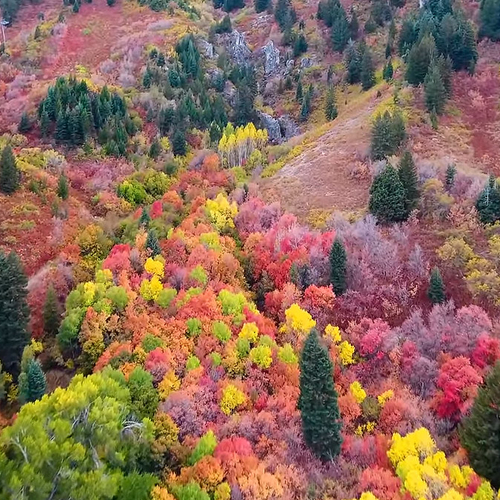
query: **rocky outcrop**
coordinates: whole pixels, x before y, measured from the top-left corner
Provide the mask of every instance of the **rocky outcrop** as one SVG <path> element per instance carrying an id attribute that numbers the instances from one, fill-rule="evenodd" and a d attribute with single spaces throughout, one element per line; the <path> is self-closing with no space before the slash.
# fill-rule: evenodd
<path id="1" fill-rule="evenodd" d="M 280 53 L 279 49 L 275 46 L 273 41 L 269 40 L 267 44 L 262 48 L 264 55 L 264 69 L 265 75 L 270 75 L 274 73 L 279 69 L 280 61 Z"/>
<path id="2" fill-rule="evenodd" d="M 205 56 L 211 59 L 215 58 L 216 56 L 215 50 L 213 44 L 203 39 L 199 39 L 198 43 L 201 51 L 203 52 Z"/>
<path id="3" fill-rule="evenodd" d="M 268 132 L 269 140 L 272 142 L 280 142 L 282 138 L 281 132 L 281 128 L 278 120 L 266 113 L 258 112 L 258 115 L 262 125 Z"/>
<path id="4" fill-rule="evenodd" d="M 287 140 L 299 134 L 300 130 L 298 126 L 292 118 L 288 115 L 282 115 L 278 120 L 280 127 L 282 137 Z"/>
<path id="5" fill-rule="evenodd" d="M 236 30 L 233 30 L 226 38 L 226 49 L 231 58 L 238 64 L 244 66 L 248 65 L 250 62 L 250 57 L 252 53 L 245 40 L 244 34 L 243 34 Z"/>

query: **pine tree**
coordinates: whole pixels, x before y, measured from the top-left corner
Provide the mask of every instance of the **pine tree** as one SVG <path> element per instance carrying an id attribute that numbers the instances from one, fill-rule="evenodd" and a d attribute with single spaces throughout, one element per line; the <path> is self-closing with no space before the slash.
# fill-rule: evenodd
<path id="1" fill-rule="evenodd" d="M 156 235 L 155 231 L 151 230 L 149 230 L 147 235 L 146 244 L 146 249 L 150 250 L 152 256 L 160 255 L 161 253 L 161 249 L 158 238 Z"/>
<path id="2" fill-rule="evenodd" d="M 302 102 L 303 96 L 303 89 L 301 79 L 299 78 L 296 91 L 295 98 L 297 102 Z"/>
<path id="3" fill-rule="evenodd" d="M 151 220 L 149 213 L 149 212 L 146 207 L 143 207 L 140 218 L 139 219 L 139 226 L 142 226 L 147 227 L 149 224 Z"/>
<path id="4" fill-rule="evenodd" d="M 29 341 L 30 336 L 28 331 L 29 311 L 26 299 L 27 295 L 27 279 L 17 255 L 13 252 L 7 255 L 0 251 L 0 347 L 0 361 L 4 369 L 15 377 L 19 374 L 21 359 L 24 348 Z"/>
<path id="5" fill-rule="evenodd" d="M 73 9 L 72 9 L 74 13 L 78 13 L 80 9 L 80 4 L 79 0 L 75 0 L 73 5 Z"/>
<path id="6" fill-rule="evenodd" d="M 456 172 L 457 172 L 455 165 L 452 163 L 447 166 L 445 177 L 445 181 L 446 187 L 449 191 L 453 186 L 455 181 Z"/>
<path id="7" fill-rule="evenodd" d="M 358 36 L 359 28 L 359 24 L 356 12 L 352 7 L 351 9 L 351 19 L 349 25 L 350 39 L 355 40 Z"/>
<path id="8" fill-rule="evenodd" d="M 312 85 L 309 85 L 308 89 L 302 101 L 302 104 L 299 118 L 301 122 L 302 121 L 306 121 L 311 111 L 311 106 L 313 94 L 313 89 Z"/>
<path id="9" fill-rule="evenodd" d="M 406 219 L 407 215 L 405 207 L 405 192 L 396 170 L 391 165 L 387 165 L 383 171 L 375 177 L 370 190 L 369 211 L 376 216 L 380 223 L 400 222 Z"/>
<path id="10" fill-rule="evenodd" d="M 175 156 L 182 156 L 186 155 L 187 151 L 187 145 L 184 131 L 178 128 L 174 133 L 172 140 L 172 151 Z"/>
<path id="11" fill-rule="evenodd" d="M 406 135 L 404 120 L 401 113 L 396 111 L 392 115 L 387 111 L 377 116 L 372 127 L 371 153 L 372 159 L 379 160 L 396 153 L 401 144 L 405 141 Z"/>
<path id="12" fill-rule="evenodd" d="M 336 238 L 331 248 L 329 257 L 330 269 L 330 282 L 336 295 L 341 295 L 347 290 L 346 279 L 346 269 L 347 257 L 343 242 L 338 238 Z"/>
<path id="13" fill-rule="evenodd" d="M 58 332 L 61 321 L 60 307 L 55 290 L 52 284 L 48 288 L 44 305 L 43 316 L 44 331 L 46 335 L 55 338 Z"/>
<path id="14" fill-rule="evenodd" d="M 500 40 L 500 4 L 499 0 L 483 0 L 480 4 L 480 22 L 479 37 L 487 37 L 494 41 Z"/>
<path id="15" fill-rule="evenodd" d="M 429 286 L 427 293 L 429 300 L 434 304 L 439 304 L 445 302 L 445 294 L 444 285 L 439 269 L 436 267 L 432 270 L 430 279 Z"/>
<path id="16" fill-rule="evenodd" d="M 442 114 L 446 100 L 446 92 L 438 65 L 434 61 L 430 67 L 428 73 L 425 78 L 424 85 L 425 101 L 427 109 L 430 112 L 434 111 L 438 115 Z"/>
<path id="17" fill-rule="evenodd" d="M 342 441 L 341 432 L 341 422 L 336 393 L 333 382 L 333 367 L 327 349 L 320 344 L 317 332 L 313 329 L 306 340 L 301 354 L 300 365 L 300 394 L 297 406 L 301 413 L 302 427 L 305 443 L 317 457 L 324 461 L 332 460 L 340 454 Z"/>
<path id="18" fill-rule="evenodd" d="M 495 489 L 500 488 L 500 449 L 499 432 L 500 410 L 500 364 L 498 360 L 487 377 L 484 385 L 480 387 L 469 415 L 463 421 L 459 431 L 461 445 L 467 452 L 470 463 L 476 473 L 488 480 Z"/>
<path id="19" fill-rule="evenodd" d="M 64 172 L 62 172 L 58 179 L 57 194 L 62 200 L 67 200 L 67 199 L 69 195 L 69 186 L 67 178 Z"/>
<path id="20" fill-rule="evenodd" d="M 269 5 L 269 0 L 255 0 L 255 4 L 254 2 L 256 12 L 259 13 L 266 11 Z"/>
<path id="21" fill-rule="evenodd" d="M 452 78 L 453 64 L 451 59 L 449 56 L 445 58 L 442 54 L 437 60 L 437 64 L 441 77 L 445 91 L 445 97 L 447 98 L 451 97 L 452 91 Z"/>
<path id="22" fill-rule="evenodd" d="M 19 395 L 22 403 L 34 402 L 35 401 L 42 398 L 46 391 L 46 380 L 45 375 L 41 367 L 39 362 L 33 359 L 30 359 L 27 364 L 26 371 L 22 373 L 19 379 Z"/>
<path id="23" fill-rule="evenodd" d="M 330 86 L 327 92 L 326 101 L 325 112 L 326 120 L 330 121 L 334 120 L 338 115 L 336 103 L 335 92 L 335 86 Z"/>
<path id="24" fill-rule="evenodd" d="M 418 188 L 418 177 L 412 155 L 409 151 L 405 151 L 402 157 L 399 165 L 398 174 L 405 193 L 405 210 L 408 216 L 416 206 L 420 195 Z"/>
<path id="25" fill-rule="evenodd" d="M 392 80 L 394 71 L 393 68 L 392 59 L 388 59 L 390 60 L 385 65 L 383 69 L 383 76 L 384 80 L 388 82 Z"/>
<path id="26" fill-rule="evenodd" d="M 345 56 L 348 73 L 347 77 L 348 83 L 353 84 L 359 82 L 361 77 L 361 68 L 362 54 L 360 49 L 364 49 L 362 44 L 357 45 L 350 43 L 346 52 L 346 56 Z"/>
<path id="27" fill-rule="evenodd" d="M 363 90 L 367 90 L 371 88 L 375 83 L 375 69 L 373 63 L 370 48 L 366 47 L 363 53 L 361 64 L 361 68 L 360 77 Z"/>
<path id="28" fill-rule="evenodd" d="M 12 194 L 18 189 L 20 182 L 20 173 L 17 167 L 16 160 L 11 148 L 10 145 L 6 145 L 3 150 L 0 159 L 0 192 L 7 194 Z"/>
<path id="29" fill-rule="evenodd" d="M 425 35 L 420 42 L 415 44 L 411 49 L 407 59 L 406 80 L 412 85 L 417 85 L 423 83 L 428 71 L 429 66 L 436 55 L 436 47 L 434 39 L 431 35 Z"/>
<path id="30" fill-rule="evenodd" d="M 18 129 L 19 133 L 25 133 L 29 132 L 32 128 L 32 125 L 28 115 L 25 111 L 21 117 L 20 124 L 19 122 Z"/>
<path id="31" fill-rule="evenodd" d="M 349 23 L 345 14 L 345 11 L 342 9 L 339 14 L 336 18 L 333 23 L 331 32 L 331 36 L 333 47 L 335 51 L 342 52 L 346 46 L 348 41 L 350 37 L 350 30 Z"/>
<path id="32" fill-rule="evenodd" d="M 295 39 L 293 51 L 294 57 L 297 57 L 306 52 L 307 52 L 308 46 L 306 39 L 303 33 L 299 33 L 301 34 Z"/>
<path id="33" fill-rule="evenodd" d="M 159 141 L 156 137 L 151 144 L 149 151 L 149 157 L 154 158 L 152 159 L 157 159 L 160 154 L 162 149 Z"/>
<path id="34" fill-rule="evenodd" d="M 492 224 L 500 219 L 500 190 L 497 182 L 494 176 L 492 174 L 489 179 L 488 183 L 479 196 L 476 202 L 476 206 L 481 222 L 485 224 Z"/>

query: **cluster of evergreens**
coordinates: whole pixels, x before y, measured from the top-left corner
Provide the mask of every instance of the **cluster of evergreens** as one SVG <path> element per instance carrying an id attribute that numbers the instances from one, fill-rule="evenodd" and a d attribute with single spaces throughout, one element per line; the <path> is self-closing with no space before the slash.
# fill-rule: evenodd
<path id="1" fill-rule="evenodd" d="M 245 4 L 244 0 L 213 0 L 213 4 L 216 9 L 222 8 L 225 12 L 230 12 L 244 7 L 246 5 Z"/>
<path id="2" fill-rule="evenodd" d="M 480 23 L 479 36 L 483 37 L 487 37 L 497 42 L 500 38 L 500 0 L 483 0 L 480 4 Z"/>
<path id="3" fill-rule="evenodd" d="M 0 192 L 9 195 L 13 193 L 18 189 L 20 182 L 20 172 L 17 167 L 15 157 L 10 146 L 11 145 L 6 145 L 2 151 L 0 158 Z"/>
<path id="4" fill-rule="evenodd" d="M 357 43 L 350 43 L 346 53 L 346 65 L 348 72 L 347 77 L 349 84 L 361 83 L 363 90 L 367 90 L 375 84 L 375 67 L 373 61 L 371 50 L 366 45 L 364 41 Z"/>
<path id="5" fill-rule="evenodd" d="M 486 186 L 480 194 L 476 202 L 476 206 L 481 222 L 488 224 L 492 224 L 499 220 L 500 220 L 500 189 L 497 181 L 495 177 L 491 175 Z"/>
<path id="6" fill-rule="evenodd" d="M 0 0 L 0 12 L 2 12 L 3 18 L 10 23 L 14 22 L 16 18 L 18 12 L 23 2 L 22 0 Z M 31 2 L 34 3 L 39 3 L 37 2 Z"/>
<path id="7" fill-rule="evenodd" d="M 327 26 L 331 28 L 331 39 L 334 50 L 341 52 L 343 51 L 351 37 L 351 27 L 345 10 L 339 0 L 323 0 L 319 2 L 317 15 L 318 19 L 323 20 Z M 355 25 L 357 26 L 357 19 L 356 17 Z"/>
<path id="8" fill-rule="evenodd" d="M 402 114 L 398 111 L 391 113 L 387 111 L 378 115 L 375 120 L 372 127 L 371 152 L 372 159 L 381 160 L 396 153 L 406 138 L 406 131 L 404 121 Z"/>
<path id="9" fill-rule="evenodd" d="M 100 144 L 104 147 L 107 154 L 116 156 L 125 155 L 129 137 L 135 134 L 136 126 L 129 115 L 124 99 L 116 93 L 111 93 L 105 85 L 100 92 L 91 91 L 84 80 L 79 81 L 73 77 L 66 78 L 60 77 L 54 86 L 49 87 L 46 97 L 41 102 L 38 108 L 39 123 L 42 136 L 46 137 L 53 134 L 58 142 L 70 146 L 82 146 L 89 136 L 96 135 Z"/>

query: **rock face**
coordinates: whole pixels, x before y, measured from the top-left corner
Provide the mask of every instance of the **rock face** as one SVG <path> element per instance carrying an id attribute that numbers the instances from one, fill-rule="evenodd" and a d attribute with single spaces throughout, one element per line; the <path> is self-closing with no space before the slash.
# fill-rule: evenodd
<path id="1" fill-rule="evenodd" d="M 298 126 L 292 118 L 288 115 L 284 115 L 278 118 L 279 123 L 282 136 L 285 140 L 287 140 L 299 134 L 300 130 Z"/>
<path id="2" fill-rule="evenodd" d="M 234 30 L 229 34 L 227 46 L 227 50 L 230 56 L 240 65 L 247 66 L 250 62 L 250 57 L 252 53 L 250 49 L 247 45 L 243 34 L 236 30 Z"/>
<path id="3" fill-rule="evenodd" d="M 216 56 L 213 44 L 203 39 L 200 39 L 199 42 L 200 49 L 204 52 L 205 56 L 211 59 L 212 59 Z"/>
<path id="4" fill-rule="evenodd" d="M 257 112 L 262 125 L 268 132 L 269 140 L 272 142 L 280 142 L 282 138 L 281 132 L 281 128 L 278 120 L 274 118 L 268 114 L 261 112 Z"/>
<path id="5" fill-rule="evenodd" d="M 300 62 L 300 65 L 301 69 L 309 68 L 309 67 L 313 66 L 313 61 L 311 58 L 307 57 L 303 57 Z"/>
<path id="6" fill-rule="evenodd" d="M 265 59 L 264 64 L 264 69 L 266 76 L 274 73 L 278 70 L 280 62 L 280 53 L 279 49 L 275 46 L 273 41 L 271 40 L 261 49 L 263 50 Z"/>

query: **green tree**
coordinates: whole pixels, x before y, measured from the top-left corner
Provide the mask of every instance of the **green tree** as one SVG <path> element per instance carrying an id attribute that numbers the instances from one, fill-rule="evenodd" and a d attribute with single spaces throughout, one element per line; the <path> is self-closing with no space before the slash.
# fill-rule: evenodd
<path id="1" fill-rule="evenodd" d="M 172 140 L 172 150 L 175 156 L 184 156 L 187 152 L 187 145 L 184 131 L 178 128 L 174 133 Z"/>
<path id="2" fill-rule="evenodd" d="M 9 500 L 24 498 L 28 500 L 50 499 L 54 500 L 83 499 L 103 500 L 122 497 L 118 495 L 128 470 L 139 470 L 136 457 L 148 450 L 153 439 L 153 423 L 148 419 L 137 420 L 130 417 L 130 394 L 123 374 L 108 368 L 88 377 L 76 375 L 66 389 L 59 388 L 39 401 L 22 407 L 13 425 L 4 429 L 0 437 L 0 483 L 2 487 L 2 498 Z"/>
<path id="3" fill-rule="evenodd" d="M 139 219 L 139 226 L 142 226 L 147 227 L 149 224 L 151 220 L 148 209 L 145 207 L 143 207 L 142 210 L 141 215 Z"/>
<path id="4" fill-rule="evenodd" d="M 161 253 L 161 248 L 158 239 L 154 230 L 150 230 L 147 235 L 146 244 L 146 249 L 150 250 L 152 256 L 160 255 Z"/>
<path id="5" fill-rule="evenodd" d="M 452 163 L 447 166 L 447 167 L 445 175 L 445 184 L 447 189 L 450 190 L 453 186 L 454 184 L 457 171 L 455 165 Z"/>
<path id="6" fill-rule="evenodd" d="M 500 219 L 500 190 L 497 182 L 494 176 L 491 175 L 487 184 L 479 196 L 476 202 L 476 206 L 481 222 L 485 224 L 492 224 Z"/>
<path id="7" fill-rule="evenodd" d="M 359 27 L 359 23 L 356 12 L 352 7 L 351 9 L 351 19 L 349 25 L 350 39 L 354 40 L 358 37 Z"/>
<path id="8" fill-rule="evenodd" d="M 320 344 L 317 332 L 313 329 L 306 340 L 300 357 L 300 393 L 298 401 L 298 408 L 301 412 L 302 428 L 305 442 L 314 454 L 323 461 L 333 460 L 340 453 L 342 441 L 341 432 L 341 422 L 336 393 L 333 382 L 333 367 L 327 349 Z"/>
<path id="9" fill-rule="evenodd" d="M 29 341 L 30 336 L 28 331 L 29 311 L 26 299 L 27 295 L 27 279 L 17 255 L 13 252 L 7 255 L 0 251 L 0 343 L 0 361 L 5 371 L 10 373 L 17 377 L 20 371 L 21 358 L 24 348 Z"/>
<path id="10" fill-rule="evenodd" d="M 326 99 L 325 114 L 327 120 L 330 121 L 334 120 L 338 115 L 337 107 L 336 105 L 335 88 L 332 84 L 327 91 Z"/>
<path id="11" fill-rule="evenodd" d="M 442 114 L 446 100 L 446 91 L 437 62 L 432 62 L 424 81 L 424 85 L 425 101 L 427 109 L 430 112 L 434 111 L 438 115 Z"/>
<path id="12" fill-rule="evenodd" d="M 330 270 L 330 282 L 336 295 L 341 295 L 347 290 L 346 279 L 346 275 L 347 255 L 342 241 L 337 237 L 332 245 L 329 256 Z"/>
<path id="13" fill-rule="evenodd" d="M 43 138 L 46 138 L 49 134 L 51 123 L 51 121 L 47 111 L 46 110 L 44 105 L 41 115 L 40 120 L 40 128 L 41 134 Z"/>
<path id="14" fill-rule="evenodd" d="M 159 402 L 159 397 L 158 393 L 153 385 L 153 378 L 151 374 L 140 367 L 136 367 L 130 375 L 127 384 L 130 392 L 131 402 L 131 411 L 135 416 L 137 418 L 152 418 L 156 412 Z"/>
<path id="15" fill-rule="evenodd" d="M 376 160 L 380 160 L 385 158 L 390 155 L 395 154 L 406 138 L 406 132 L 403 118 L 400 112 L 394 112 L 392 116 L 388 111 L 377 116 L 372 126 L 371 153 L 372 158 Z"/>
<path id="16" fill-rule="evenodd" d="M 32 128 L 32 124 L 27 113 L 25 112 L 21 115 L 21 119 L 19 123 L 18 128 L 19 133 L 24 133 L 29 132 Z"/>
<path id="17" fill-rule="evenodd" d="M 461 445 L 465 448 L 471 465 L 478 474 L 488 480 L 495 489 L 500 488 L 500 448 L 499 433 L 500 411 L 500 362 L 497 361 L 485 381 L 484 385 L 480 387 L 469 415 L 464 420 L 459 431 Z"/>
<path id="18" fill-rule="evenodd" d="M 342 9 L 339 14 L 334 21 L 332 26 L 331 35 L 332 44 L 335 51 L 342 52 L 346 46 L 348 41 L 350 37 L 350 27 L 344 10 Z"/>
<path id="19" fill-rule="evenodd" d="M 422 40 L 414 45 L 411 49 L 407 59 L 406 80 L 413 85 L 418 85 L 423 83 L 432 60 L 436 57 L 436 45 L 432 35 L 427 35 L 422 38 Z"/>
<path id="20" fill-rule="evenodd" d="M 0 191 L 6 194 L 12 194 L 18 189 L 20 182 L 20 173 L 17 167 L 15 157 L 9 144 L 3 150 L 0 159 Z"/>
<path id="21" fill-rule="evenodd" d="M 308 51 L 308 45 L 305 37 L 303 33 L 301 33 L 297 36 L 295 40 L 293 49 L 294 57 L 297 57 L 304 53 Z"/>
<path id="22" fill-rule="evenodd" d="M 44 330 L 45 334 L 51 337 L 55 337 L 57 335 L 61 321 L 60 305 L 54 288 L 52 284 L 48 288 L 44 305 L 43 316 L 43 320 Z"/>
<path id="23" fill-rule="evenodd" d="M 398 174 L 405 193 L 405 209 L 408 216 L 416 206 L 420 195 L 418 187 L 418 177 L 413 158 L 410 151 L 405 151 L 399 164 Z"/>
<path id="24" fill-rule="evenodd" d="M 62 172 L 58 179 L 57 194 L 62 200 L 67 200 L 69 195 L 69 186 L 67 178 L 64 172 Z"/>
<path id="25" fill-rule="evenodd" d="M 303 89 L 301 79 L 299 78 L 296 91 L 295 97 L 296 101 L 301 102 L 302 102 L 303 96 Z"/>
<path id="26" fill-rule="evenodd" d="M 35 401 L 42 398 L 46 391 L 46 380 L 45 375 L 41 367 L 39 362 L 34 359 L 30 359 L 27 364 L 26 371 L 21 373 L 19 380 L 19 396 L 22 403 L 34 402 Z"/>
<path id="27" fill-rule="evenodd" d="M 308 89 L 302 101 L 302 104 L 299 117 L 300 121 L 306 121 L 311 111 L 311 107 L 313 94 L 313 89 L 312 85 L 309 85 Z"/>
<path id="28" fill-rule="evenodd" d="M 361 66 L 360 77 L 363 90 L 367 90 L 371 88 L 375 83 L 375 70 L 372 58 L 370 49 L 366 46 L 361 61 Z"/>
<path id="29" fill-rule="evenodd" d="M 73 4 L 73 8 L 72 9 L 74 13 L 78 13 L 80 9 L 80 4 L 79 0 L 75 0 Z"/>
<path id="30" fill-rule="evenodd" d="M 149 151 L 149 157 L 156 159 L 158 158 L 160 154 L 162 149 L 159 141 L 156 137 L 151 144 Z"/>
<path id="31" fill-rule="evenodd" d="M 364 50 L 365 44 L 354 44 L 350 43 L 346 51 L 345 59 L 348 72 L 347 79 L 350 84 L 358 83 L 361 78 L 361 72 L 362 50 Z"/>
<path id="32" fill-rule="evenodd" d="M 383 72 L 383 76 L 384 80 L 388 82 L 392 80 L 394 72 L 393 68 L 392 59 L 388 59 L 390 60 L 384 65 Z"/>
<path id="33" fill-rule="evenodd" d="M 370 191 L 369 209 L 372 214 L 374 214 L 381 223 L 400 222 L 406 219 L 407 215 L 405 204 L 405 193 L 404 188 L 399 178 L 398 173 L 391 165 L 387 165 L 381 173 L 376 176 L 372 184 Z"/>
<path id="34" fill-rule="evenodd" d="M 429 300 L 434 304 L 439 304 L 445 302 L 445 293 L 444 284 L 439 270 L 436 266 L 432 271 L 430 276 L 429 287 L 427 293 Z"/>
<path id="35" fill-rule="evenodd" d="M 256 12 L 259 13 L 266 11 L 269 6 L 270 0 L 255 0 L 255 2 L 254 3 Z"/>
<path id="36" fill-rule="evenodd" d="M 442 54 L 437 60 L 437 64 L 445 90 L 445 94 L 446 98 L 451 97 L 452 91 L 452 82 L 453 62 L 449 56 L 445 58 Z"/>

